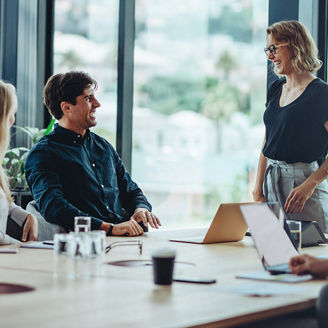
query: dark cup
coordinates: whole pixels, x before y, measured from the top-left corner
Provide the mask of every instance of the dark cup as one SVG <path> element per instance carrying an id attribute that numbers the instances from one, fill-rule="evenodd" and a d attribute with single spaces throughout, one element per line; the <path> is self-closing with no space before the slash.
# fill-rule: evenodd
<path id="1" fill-rule="evenodd" d="M 154 282 L 155 284 L 164 285 L 168 285 L 172 284 L 175 256 L 176 254 L 174 250 L 168 249 L 162 249 L 154 252 L 153 251 L 152 258 L 153 274 Z"/>

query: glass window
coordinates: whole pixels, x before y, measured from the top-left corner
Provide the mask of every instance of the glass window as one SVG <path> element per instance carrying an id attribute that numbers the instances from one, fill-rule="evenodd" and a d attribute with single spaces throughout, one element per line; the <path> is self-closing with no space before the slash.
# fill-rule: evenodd
<path id="1" fill-rule="evenodd" d="M 268 1 L 258 0 L 165 0 L 137 0 L 136 5 L 136 37 L 135 41 L 132 176 L 146 194 L 153 206 L 153 210 L 162 220 L 166 228 L 206 225 L 213 218 L 220 202 L 237 202 L 250 200 L 259 155 L 264 135 L 264 127 L 262 121 L 266 91 L 266 58 L 263 51 L 268 17 Z"/>
<path id="2" fill-rule="evenodd" d="M 102 106 L 97 111 L 97 126 L 92 130 L 104 137 L 115 146 L 116 142 L 116 110 L 117 80 L 117 55 L 118 33 L 118 6 L 119 0 L 55 0 L 55 24 L 54 47 L 54 73 L 66 72 L 72 70 L 82 70 L 90 74 L 98 83 L 98 89 L 96 96 Z"/>

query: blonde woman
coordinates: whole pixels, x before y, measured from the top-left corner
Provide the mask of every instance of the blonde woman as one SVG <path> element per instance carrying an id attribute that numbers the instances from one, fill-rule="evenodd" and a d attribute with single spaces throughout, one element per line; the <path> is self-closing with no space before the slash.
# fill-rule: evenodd
<path id="1" fill-rule="evenodd" d="M 15 221 L 19 226 L 23 227 L 22 241 L 32 241 L 37 240 L 38 234 L 38 226 L 36 218 L 31 214 L 27 212 L 13 202 L 11 196 L 6 175 L 2 166 L 0 164 L 0 244 L 7 244 L 12 243 L 19 244 L 21 242 L 11 237 L 6 234 L 7 219 L 9 217 Z M 15 120 L 15 115 L 17 108 L 17 99 L 14 86 L 8 83 L 0 81 L 0 162 L 2 162 L 9 143 L 10 135 L 10 128 L 13 124 Z"/>
<path id="2" fill-rule="evenodd" d="M 328 85 L 313 74 L 323 65 L 318 56 L 318 50 L 310 34 L 304 26 L 297 21 L 282 21 L 267 27 L 266 45 L 265 52 L 279 78 L 270 86 L 267 97 L 266 110 L 263 117 L 266 130 L 262 151 L 260 155 L 256 182 L 253 196 L 255 201 L 278 201 L 284 207 L 288 217 L 307 221 L 316 220 L 324 231 L 328 232 L 328 186 L 325 180 L 328 175 L 328 162 L 326 158 L 328 147 Z"/>

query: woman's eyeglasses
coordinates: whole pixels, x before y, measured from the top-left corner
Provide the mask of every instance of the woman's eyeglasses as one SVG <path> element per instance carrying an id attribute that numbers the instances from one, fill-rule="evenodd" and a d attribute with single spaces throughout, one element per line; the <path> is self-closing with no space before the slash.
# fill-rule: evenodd
<path id="1" fill-rule="evenodd" d="M 273 45 L 272 45 L 268 48 L 264 48 L 264 51 L 267 57 L 270 55 L 268 54 L 276 54 L 276 49 L 280 47 L 288 45 L 288 43 L 283 43 L 285 44 Z"/>

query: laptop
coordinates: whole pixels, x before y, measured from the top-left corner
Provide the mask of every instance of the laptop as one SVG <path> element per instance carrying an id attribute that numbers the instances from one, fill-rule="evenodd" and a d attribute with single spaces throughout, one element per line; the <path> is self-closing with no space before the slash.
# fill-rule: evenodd
<path id="1" fill-rule="evenodd" d="M 216 213 L 208 230 L 205 235 L 191 237 L 187 237 L 172 239 L 169 241 L 178 242 L 201 244 L 206 244 L 227 242 L 231 242 L 240 241 L 244 237 L 247 230 L 247 225 L 240 210 L 240 205 L 253 204 L 251 203 L 226 203 L 220 205 Z"/>
<path id="2" fill-rule="evenodd" d="M 291 273 L 288 265 L 290 258 L 298 255 L 298 252 L 292 241 L 288 227 L 285 221 L 283 212 L 278 203 L 268 204 L 270 203 L 258 203 L 254 204 L 242 205 L 240 207 L 243 216 L 248 226 L 256 248 L 264 268 L 272 274 Z"/>

